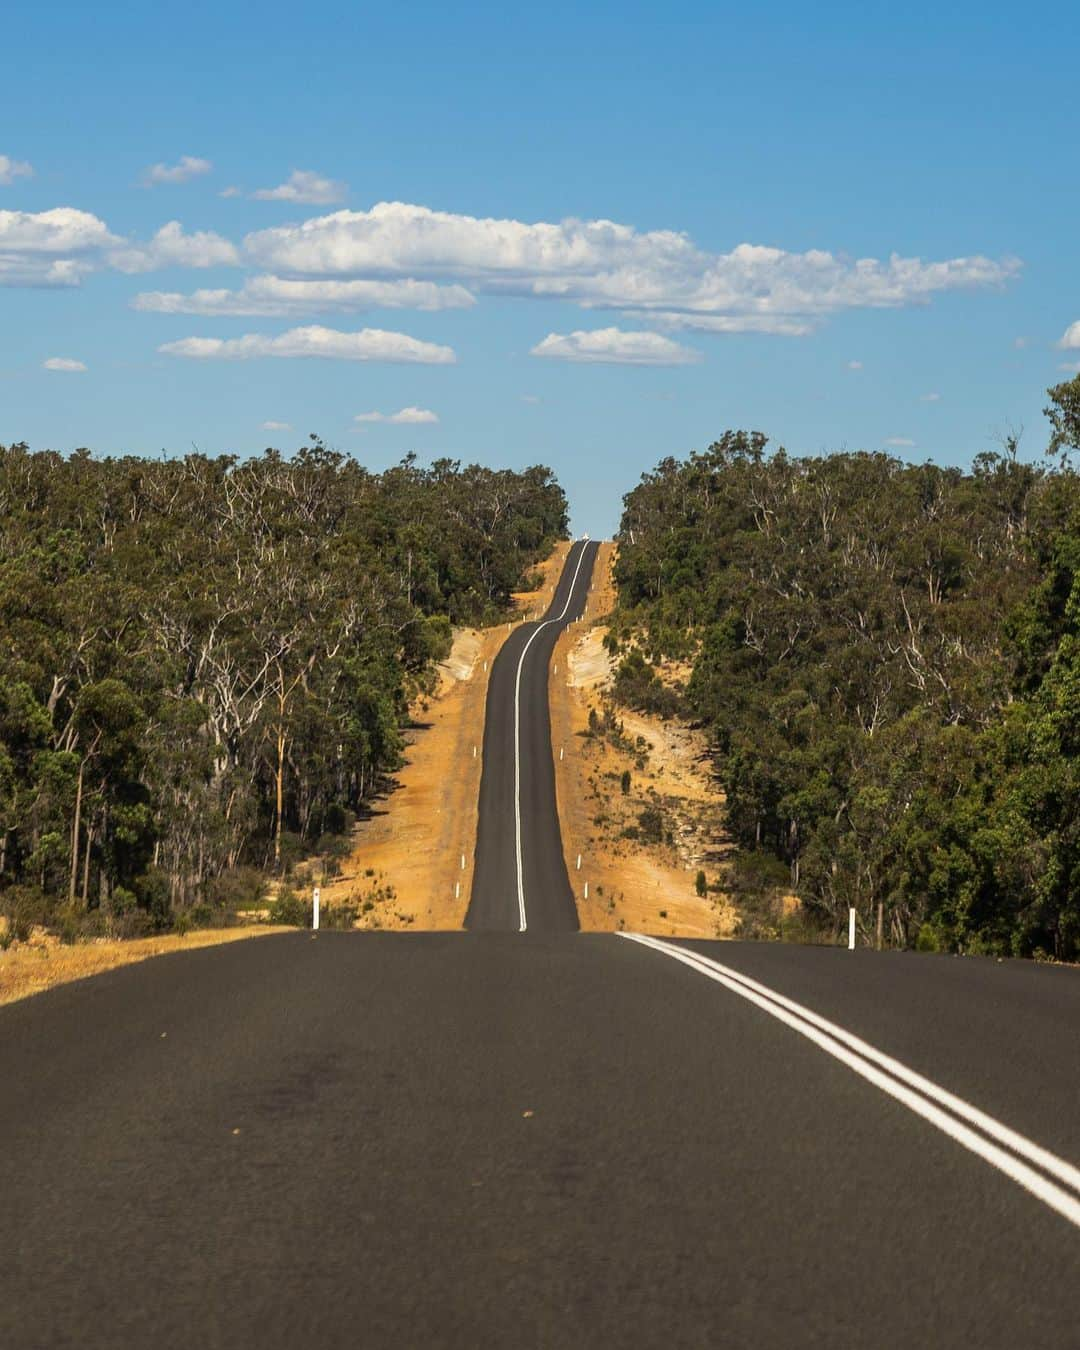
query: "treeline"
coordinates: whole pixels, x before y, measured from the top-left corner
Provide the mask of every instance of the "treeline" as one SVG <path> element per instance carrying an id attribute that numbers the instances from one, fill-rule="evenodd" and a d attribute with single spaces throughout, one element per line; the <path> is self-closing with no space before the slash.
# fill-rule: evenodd
<path id="1" fill-rule="evenodd" d="M 124 932 L 202 917 L 224 901 L 244 867 L 282 867 L 325 834 L 341 834 L 387 773 L 399 765 L 407 704 L 449 649 L 452 623 L 484 623 L 503 613 L 524 574 L 566 530 L 566 498 L 549 470 L 499 471 L 442 460 L 423 470 L 411 458 L 378 475 L 313 440 L 293 457 L 145 459 L 33 453 L 23 444 L 0 449 L 0 907 L 14 926 L 43 921 Z"/>
<path id="2" fill-rule="evenodd" d="M 977 458 L 970 473 L 867 453 L 794 460 L 756 434 L 728 433 L 704 453 L 665 461 L 625 498 L 617 576 L 621 603 L 612 643 L 620 653 L 616 697 L 664 713 L 683 710 L 706 725 L 737 851 L 729 880 L 737 891 L 769 880 L 797 893 L 814 927 L 839 934 L 853 904 L 865 938 L 902 947 L 1076 959 L 1080 948 L 1080 482 L 1067 457 L 1080 446 L 1080 377 L 1049 391 L 1052 432 L 1048 455 L 1039 465 L 1020 462 L 1015 441 Z"/>

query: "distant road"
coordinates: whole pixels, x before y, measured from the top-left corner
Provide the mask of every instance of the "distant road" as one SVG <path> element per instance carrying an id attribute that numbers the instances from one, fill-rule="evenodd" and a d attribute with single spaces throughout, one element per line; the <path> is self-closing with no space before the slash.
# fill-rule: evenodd
<path id="1" fill-rule="evenodd" d="M 0 1346 L 89 1348 L 484 1347 L 1074 1347 L 1080 1344 L 1080 1227 L 1070 1219 L 1071 1166 L 1080 1162 L 1080 971 L 1022 963 L 739 943 L 644 944 L 621 936 L 574 933 L 559 890 L 530 871 L 545 836 L 523 832 L 527 932 L 517 930 L 516 848 L 510 882 L 474 892 L 469 934 L 295 934 L 161 958 L 0 1009 Z M 543 670 L 528 665 L 548 630 L 540 630 L 522 668 L 522 746 L 543 757 L 526 727 L 542 717 Z M 493 859 L 508 825 L 504 758 L 501 785 L 481 813 Z M 523 762 L 520 789 L 540 832 L 544 785 Z"/>
<path id="2" fill-rule="evenodd" d="M 578 540 L 571 548 L 548 610 L 539 622 L 523 624 L 505 642 L 492 668 L 487 698 L 474 882 L 465 926 L 474 931 L 572 932 L 579 928 L 575 904 L 566 872 L 556 805 L 548 697 L 549 664 L 559 633 L 583 614 L 599 544 Z"/>

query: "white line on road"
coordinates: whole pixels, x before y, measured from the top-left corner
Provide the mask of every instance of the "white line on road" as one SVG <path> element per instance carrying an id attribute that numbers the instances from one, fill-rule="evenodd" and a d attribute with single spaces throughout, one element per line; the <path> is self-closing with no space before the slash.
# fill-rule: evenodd
<path id="1" fill-rule="evenodd" d="M 523 663 L 531 644 L 542 629 L 550 624 L 561 622 L 565 617 L 571 604 L 587 546 L 587 540 L 582 542 L 582 547 L 562 612 L 555 618 L 543 621 L 537 625 L 523 648 L 516 670 L 514 709 L 515 797 L 515 818 L 517 885 L 519 911 L 519 931 L 526 932 L 527 922 L 523 875 L 523 854 L 520 797 L 521 771 L 520 730 L 520 691 Z"/>
<path id="2" fill-rule="evenodd" d="M 622 936 L 689 966 L 769 1013 L 994 1167 L 1080 1229 L 1080 1170 L 840 1027 L 776 991 L 704 955 L 644 935 L 621 932 Z M 1059 1180 L 1067 1190 L 1040 1174 L 1021 1157 Z"/>

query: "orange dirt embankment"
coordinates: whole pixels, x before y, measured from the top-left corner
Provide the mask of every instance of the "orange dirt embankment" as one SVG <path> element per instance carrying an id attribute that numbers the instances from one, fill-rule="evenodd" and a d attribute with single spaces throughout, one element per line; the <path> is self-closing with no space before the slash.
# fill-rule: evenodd
<path id="1" fill-rule="evenodd" d="M 705 870 L 708 883 L 715 884 L 726 845 L 723 833 L 723 799 L 709 779 L 704 763 L 705 739 L 685 725 L 620 709 L 612 714 L 605 696 L 611 680 L 611 660 L 602 643 L 607 630 L 603 620 L 614 608 L 616 597 L 613 575 L 615 544 L 604 542 L 598 555 L 586 617 L 561 635 L 553 659 L 550 696 L 558 807 L 566 862 L 583 930 L 623 930 L 699 938 L 731 935 L 736 918 L 725 897 L 711 891 L 703 899 L 695 893 L 697 870 Z M 629 837 L 623 831 L 642 833 L 641 815 L 653 811 L 646 821 L 659 822 L 663 837 L 657 843 Z M 629 793 L 622 793 L 623 773 L 630 773 Z M 597 716 L 590 734 L 590 710 Z"/>
<path id="2" fill-rule="evenodd" d="M 195 930 L 184 936 L 172 935 L 122 941 L 101 939 L 72 945 L 61 945 L 59 939 L 38 929 L 28 942 L 15 944 L 7 951 L 0 952 L 0 1006 L 53 987 L 157 956 L 294 930 L 277 926 L 259 925 L 220 929 Z"/>
<path id="3" fill-rule="evenodd" d="M 343 864 L 341 875 L 321 888 L 323 903 L 360 902 L 359 928 L 406 929 L 461 929 L 471 893 L 477 824 L 485 708 L 490 668 L 508 634 L 507 623 L 487 630 L 456 630 L 452 653 L 440 667 L 437 689 L 412 708 L 416 728 L 407 733 L 406 765 L 395 775 L 393 790 L 376 803 L 371 817 L 357 823 L 352 854 Z M 570 547 L 565 541 L 535 570 L 543 577 L 539 589 L 515 595 L 519 622 L 546 609 Z"/>

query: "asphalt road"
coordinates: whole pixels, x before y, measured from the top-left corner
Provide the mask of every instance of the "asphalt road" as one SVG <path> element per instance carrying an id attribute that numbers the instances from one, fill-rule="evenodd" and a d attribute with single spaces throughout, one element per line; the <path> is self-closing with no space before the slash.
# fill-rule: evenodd
<path id="1" fill-rule="evenodd" d="M 1080 1344 L 1080 1226 L 900 1098 L 899 1068 L 865 1077 L 873 1047 L 988 1114 L 971 1138 L 1004 1124 L 1056 1155 L 1028 1169 L 1063 1196 L 1058 1162 L 1080 1163 L 1080 972 L 1021 963 L 731 943 L 685 943 L 656 950 L 619 936 L 550 931 L 541 899 L 528 930 L 433 934 L 298 934 L 159 958 L 0 1008 L 0 1347 L 663 1347 L 1074 1347 Z M 517 900 L 501 886 L 492 915 L 509 928 Z M 849 1032 L 868 1044 L 857 1052 L 839 1046 Z M 835 1026 L 827 1035 L 807 1021 L 816 1014 Z M 957 1129 L 963 1104 L 941 1115 Z M 703 954 L 723 967 L 688 968 Z"/>
<path id="2" fill-rule="evenodd" d="M 486 705 L 478 831 L 473 886 L 465 927 L 475 931 L 574 932 L 578 927 L 576 909 L 564 863 L 556 807 L 548 696 L 549 665 L 556 640 L 566 626 L 583 615 L 598 547 L 596 542 L 576 541 L 571 548 L 548 610 L 539 622 L 522 624 L 508 637 L 492 667 Z"/>

